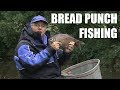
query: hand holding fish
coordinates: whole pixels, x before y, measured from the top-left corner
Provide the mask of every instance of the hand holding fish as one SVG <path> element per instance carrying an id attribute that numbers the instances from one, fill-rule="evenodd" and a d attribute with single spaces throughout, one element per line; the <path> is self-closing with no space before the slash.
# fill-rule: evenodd
<path id="1" fill-rule="evenodd" d="M 51 44 L 51 48 L 52 47 L 56 50 L 60 49 L 60 46 L 63 44 L 61 42 L 55 41 Z"/>
<path id="2" fill-rule="evenodd" d="M 72 52 L 74 49 L 75 42 L 73 41 L 71 41 L 67 47 L 66 46 L 65 52 L 68 53 Z"/>

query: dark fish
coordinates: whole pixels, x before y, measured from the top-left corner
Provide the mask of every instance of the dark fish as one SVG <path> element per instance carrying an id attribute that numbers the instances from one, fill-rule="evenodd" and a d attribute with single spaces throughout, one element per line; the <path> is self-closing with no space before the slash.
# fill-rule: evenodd
<path id="1" fill-rule="evenodd" d="M 79 39 L 76 39 L 70 35 L 66 34 L 57 34 L 55 35 L 50 38 L 49 39 L 49 44 L 50 44 L 55 41 L 58 41 L 62 43 L 62 47 L 64 48 L 68 48 L 67 47 L 71 41 L 74 41 L 75 43 L 75 47 L 79 47 L 80 44 L 85 44 L 83 42 L 78 40 Z"/>

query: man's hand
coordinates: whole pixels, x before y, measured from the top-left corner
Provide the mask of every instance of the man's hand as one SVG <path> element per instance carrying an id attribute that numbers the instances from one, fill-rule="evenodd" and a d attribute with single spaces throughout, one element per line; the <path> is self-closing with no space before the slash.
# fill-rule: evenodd
<path id="1" fill-rule="evenodd" d="M 65 50 L 66 53 L 69 53 L 73 51 L 75 43 L 74 41 L 71 41 Z"/>
<path id="2" fill-rule="evenodd" d="M 56 50 L 60 49 L 60 46 L 63 44 L 60 42 L 56 41 L 52 43 L 51 46 L 52 47 Z"/>

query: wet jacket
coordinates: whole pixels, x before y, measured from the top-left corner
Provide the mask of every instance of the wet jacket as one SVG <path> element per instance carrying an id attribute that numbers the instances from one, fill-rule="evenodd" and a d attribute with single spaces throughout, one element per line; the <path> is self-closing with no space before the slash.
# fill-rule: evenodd
<path id="1" fill-rule="evenodd" d="M 21 33 L 21 35 L 19 41 L 15 50 L 14 60 L 16 64 L 16 67 L 20 74 L 20 78 L 23 79 L 49 79 L 54 78 L 61 77 L 61 70 L 60 66 L 62 65 L 64 61 L 70 57 L 70 54 L 65 53 L 64 50 L 55 50 L 48 44 L 48 40 L 50 36 L 50 32 L 46 31 L 46 32 L 42 38 L 41 36 L 36 33 L 33 32 L 31 28 L 31 25 L 28 23 L 23 29 Z"/>

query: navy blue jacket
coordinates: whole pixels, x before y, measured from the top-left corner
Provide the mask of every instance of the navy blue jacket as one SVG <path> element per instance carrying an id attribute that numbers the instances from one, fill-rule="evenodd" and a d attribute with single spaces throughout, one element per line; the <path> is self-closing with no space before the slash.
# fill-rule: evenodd
<path id="1" fill-rule="evenodd" d="M 16 67 L 20 74 L 20 78 L 23 79 L 46 79 L 57 78 L 61 77 L 61 68 L 60 68 L 63 63 L 69 58 L 71 54 L 65 53 L 64 50 L 55 50 L 48 44 L 48 40 L 50 36 L 50 32 L 46 31 L 46 32 L 42 38 L 41 36 L 36 33 L 33 32 L 31 28 L 31 26 L 29 23 L 23 28 L 19 41 L 15 50 L 14 60 L 16 64 Z"/>

